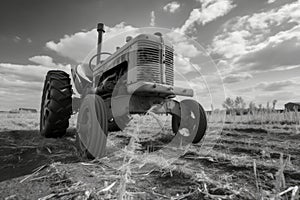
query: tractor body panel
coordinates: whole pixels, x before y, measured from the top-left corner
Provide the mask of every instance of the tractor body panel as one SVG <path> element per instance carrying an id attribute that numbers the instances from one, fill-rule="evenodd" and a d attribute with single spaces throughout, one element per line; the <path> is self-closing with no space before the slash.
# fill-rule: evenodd
<path id="1" fill-rule="evenodd" d="M 128 42 L 105 60 L 99 63 L 93 70 L 93 87 L 98 87 L 101 81 L 120 70 L 119 68 L 126 68 L 126 73 L 124 73 L 124 83 L 127 89 L 127 93 L 132 94 L 138 90 L 139 94 L 143 93 L 155 94 L 161 96 L 176 95 L 189 96 L 193 96 L 193 91 L 189 89 L 174 87 L 174 51 L 171 43 L 163 39 L 163 37 L 159 35 L 145 34 L 141 34 Z"/>

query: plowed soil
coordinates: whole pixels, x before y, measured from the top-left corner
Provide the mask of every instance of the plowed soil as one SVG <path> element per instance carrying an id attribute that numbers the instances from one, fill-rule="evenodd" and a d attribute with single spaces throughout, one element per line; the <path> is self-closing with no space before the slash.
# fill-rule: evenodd
<path id="1" fill-rule="evenodd" d="M 39 135 L 38 126 L 38 116 L 32 114 L 24 115 L 1 114 L 0 141 L 0 199 L 117 199 L 119 194 L 123 194 L 130 199 L 223 199 L 272 199 L 277 194 L 291 187 L 300 186 L 300 136 L 296 125 L 288 125 L 276 124 L 265 126 L 254 124 L 226 124 L 219 139 L 210 143 L 214 147 L 209 153 L 204 155 L 200 150 L 200 144 L 191 146 L 182 157 L 168 164 L 162 164 L 163 160 L 153 160 L 145 163 L 141 166 L 138 161 L 133 159 L 129 165 L 124 165 L 124 149 L 130 140 L 130 136 L 122 132 L 116 132 L 110 133 L 107 146 L 107 158 L 91 161 L 80 157 L 75 142 L 75 122 L 71 123 L 71 127 L 63 138 L 54 139 L 44 138 Z M 145 159 L 148 154 L 142 154 L 149 149 L 154 150 L 172 139 L 173 134 L 169 126 L 164 130 L 163 134 L 156 136 L 150 141 L 142 141 L 140 150 L 134 158 L 143 155 Z M 282 199 L 291 199 L 291 191 L 280 197 Z M 153 133 L 153 129 L 144 129 L 144 133 Z M 26 122 L 21 121 L 26 118 Z"/>

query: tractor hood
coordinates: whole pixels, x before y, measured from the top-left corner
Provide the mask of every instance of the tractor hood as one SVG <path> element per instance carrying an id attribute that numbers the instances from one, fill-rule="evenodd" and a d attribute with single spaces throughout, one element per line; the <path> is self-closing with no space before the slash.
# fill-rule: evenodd
<path id="1" fill-rule="evenodd" d="M 162 36 L 156 35 L 157 33 L 153 34 L 141 34 L 137 36 L 129 41 L 123 46 L 117 50 L 110 56 L 103 61 L 94 68 L 94 73 L 96 70 L 98 74 L 99 72 L 100 68 L 114 61 L 115 58 L 119 57 L 126 52 L 131 51 L 137 50 L 136 46 L 134 45 L 139 41 L 145 41 L 145 40 L 163 44 L 172 48 L 174 48 L 173 47 L 172 43 L 164 38 L 164 36 Z M 162 35 L 159 32 L 158 34 Z M 105 69 L 100 69 L 102 70 L 104 70 Z"/>

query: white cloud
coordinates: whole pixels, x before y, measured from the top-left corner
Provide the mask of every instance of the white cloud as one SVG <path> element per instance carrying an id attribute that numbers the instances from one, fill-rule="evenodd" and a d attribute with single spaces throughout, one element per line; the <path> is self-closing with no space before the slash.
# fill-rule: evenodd
<path id="1" fill-rule="evenodd" d="M 46 47 L 56 52 L 60 55 L 71 59 L 80 63 L 88 56 L 92 56 L 90 54 L 96 54 L 97 38 L 97 29 L 91 29 L 93 30 L 78 32 L 71 35 L 66 35 L 58 42 L 50 41 L 46 43 Z M 115 37 L 120 35 L 123 33 L 129 32 L 134 35 L 134 31 L 138 29 L 132 26 L 127 25 L 123 22 L 112 27 L 105 26 L 105 33 L 103 37 L 103 41 L 104 45 L 102 51 L 114 52 L 116 47 L 125 44 L 125 37 L 127 36 L 121 37 Z M 114 38 L 113 41 L 109 39 Z M 109 43 L 109 45 L 105 45 L 105 44 Z"/>
<path id="2" fill-rule="evenodd" d="M 196 8 L 192 10 L 188 19 L 187 19 L 182 27 L 177 29 L 180 33 L 185 33 L 194 32 L 195 30 L 195 24 L 200 24 L 204 25 L 216 19 L 225 15 L 231 11 L 237 5 L 233 4 L 233 0 L 200 0 L 198 1 L 202 3 L 201 8 Z"/>
<path id="3" fill-rule="evenodd" d="M 165 36 L 172 44 L 176 54 L 180 54 L 179 55 L 184 57 L 191 58 L 196 57 L 201 54 L 205 54 L 205 52 L 203 52 L 203 50 L 202 46 L 198 43 L 196 41 L 192 40 L 184 35 L 175 31 L 171 31 L 167 33 L 166 32 Z"/>
<path id="4" fill-rule="evenodd" d="M 29 44 L 32 43 L 32 39 L 30 38 L 28 38 L 26 39 Z"/>
<path id="5" fill-rule="evenodd" d="M 223 82 L 228 84 L 233 83 L 234 83 L 246 80 L 253 78 L 251 74 L 247 73 L 240 73 L 238 74 L 230 74 L 223 78 Z"/>
<path id="6" fill-rule="evenodd" d="M 281 34 L 280 38 L 284 38 L 282 35 L 288 25 L 292 27 L 292 24 L 299 23 L 300 19 L 300 12 L 299 14 L 300 6 L 299 2 L 285 5 L 280 8 L 271 10 L 266 12 L 262 12 L 235 18 L 226 23 L 223 28 L 221 33 L 215 37 L 212 44 L 214 53 L 215 52 L 223 55 L 227 58 L 231 58 L 237 55 L 243 54 L 260 49 L 264 48 L 269 42 L 273 42 L 278 36 L 273 37 L 277 30 L 277 33 Z M 231 44 L 238 45 L 238 48 L 232 48 Z M 284 23 L 287 26 L 283 26 Z"/>
<path id="7" fill-rule="evenodd" d="M 190 42 L 184 41 L 183 42 L 179 42 L 174 45 L 174 48 L 177 53 L 185 57 L 192 58 L 190 57 L 195 57 L 201 53 L 199 49 L 192 44 L 188 43 Z"/>
<path id="8" fill-rule="evenodd" d="M 36 56 L 29 58 L 29 61 L 34 62 L 32 63 L 41 64 L 39 65 L 50 67 L 55 66 L 55 63 L 53 62 L 53 58 L 48 56 L 40 55 L 38 56 Z"/>
<path id="9" fill-rule="evenodd" d="M 13 39 L 14 42 L 17 43 L 22 40 L 21 39 L 19 36 L 15 36 Z"/>
<path id="10" fill-rule="evenodd" d="M 211 47 L 211 53 L 220 55 L 224 58 L 229 60 L 231 66 L 234 66 L 234 70 L 243 71 L 258 71 L 279 70 L 295 68 L 299 65 L 299 56 L 297 56 L 300 49 L 300 6 L 300 1 L 284 5 L 278 8 L 272 9 L 268 11 L 253 14 L 235 18 L 227 22 L 223 27 L 221 32 L 214 37 Z"/>
<path id="11" fill-rule="evenodd" d="M 267 91 L 279 91 L 287 87 L 292 86 L 296 84 L 294 81 L 288 80 L 284 80 L 282 81 L 266 82 L 264 82 L 257 84 L 255 88 L 260 90 Z"/>
<path id="12" fill-rule="evenodd" d="M 223 55 L 225 58 L 230 59 L 236 56 L 237 55 L 245 54 L 247 51 L 248 42 L 245 38 L 250 36 L 251 34 L 246 30 L 242 30 L 238 31 L 234 31 L 226 33 L 220 34 L 222 35 L 217 35 L 213 40 L 212 47 L 212 51 L 219 54 Z"/>
<path id="13" fill-rule="evenodd" d="M 150 22 L 150 26 L 155 26 L 155 12 L 153 11 L 151 11 L 151 17 Z"/>
<path id="14" fill-rule="evenodd" d="M 85 57 L 91 50 L 95 48 L 95 46 L 97 43 L 97 33 L 96 29 L 94 29 L 87 32 L 79 32 L 69 36 L 70 35 L 65 35 L 64 38 L 60 39 L 60 41 L 56 43 L 54 41 L 50 41 L 46 43 L 46 47 L 56 52 L 60 55 L 66 57 L 67 57 L 76 61 L 82 61 Z"/>
<path id="15" fill-rule="evenodd" d="M 70 65 L 64 65 L 59 63 L 55 63 L 53 60 L 53 58 L 45 55 L 37 55 L 39 56 L 34 56 L 28 59 L 30 61 L 34 63 L 40 65 L 38 66 L 47 67 L 49 69 L 58 69 L 63 70 L 67 72 L 70 70 Z"/>
<path id="16" fill-rule="evenodd" d="M 70 65 L 55 64 L 53 65 L 40 65 L 42 64 L 36 65 L 25 65 L 6 63 L 0 63 L 0 77 L 3 77 L 7 79 L 16 81 L 37 82 L 41 82 L 43 81 L 46 74 L 49 70 L 56 70 L 54 69 L 60 70 L 67 71 L 65 72 L 70 73 Z M 32 59 L 35 60 L 39 60 L 37 59 Z M 49 63 L 44 63 L 47 64 Z"/>
<path id="17" fill-rule="evenodd" d="M 164 11 L 172 13 L 176 12 L 180 7 L 180 4 L 178 2 L 174 1 L 172 2 L 171 2 L 165 5 L 163 8 Z"/>
<path id="18" fill-rule="evenodd" d="M 270 4 L 274 3 L 276 0 L 268 0 L 268 2 L 266 3 Z"/>
<path id="19" fill-rule="evenodd" d="M 49 69 L 39 65 L 22 65 L 6 63 L 0 63 L 0 76 L 5 78 L 8 79 L 17 81 L 18 80 L 22 81 L 35 82 L 41 82 L 43 79 L 43 75 L 45 75 Z"/>
<path id="20" fill-rule="evenodd" d="M 65 71 L 70 74 L 70 65 L 56 64 L 54 63 L 52 58 L 48 56 L 35 56 L 29 59 L 37 64 L 24 65 L 7 63 L 0 63 L 0 80 L 1 84 L 0 86 L 2 93 L 0 93 L 1 109 L 6 108 L 6 109 L 18 106 L 27 106 L 36 108 L 39 103 L 43 85 L 44 79 L 48 71 L 56 69 Z"/>
<path id="21" fill-rule="evenodd" d="M 177 72 L 181 74 L 185 74 L 189 72 L 194 71 L 196 66 L 192 63 L 191 64 L 190 58 L 181 56 L 177 55 L 179 56 L 175 56 L 174 61 L 175 70 L 177 70 Z"/>

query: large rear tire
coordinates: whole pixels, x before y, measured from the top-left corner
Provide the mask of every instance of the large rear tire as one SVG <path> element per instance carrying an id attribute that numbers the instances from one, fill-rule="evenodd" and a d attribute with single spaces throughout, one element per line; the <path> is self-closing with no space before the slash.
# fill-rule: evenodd
<path id="1" fill-rule="evenodd" d="M 50 137 L 54 138 L 57 137 L 61 137 L 65 134 L 67 129 L 69 125 L 69 119 L 72 113 L 72 87 L 70 83 L 70 79 L 68 74 L 66 72 L 58 70 L 52 70 L 47 73 L 44 85 L 41 104 L 40 117 L 40 134 L 45 137 Z"/>
<path id="2" fill-rule="evenodd" d="M 100 96 L 96 95 L 89 94 L 84 98 L 79 111 L 77 122 L 77 127 L 78 133 L 76 139 L 79 149 L 81 155 L 89 159 L 100 158 L 105 155 L 106 144 L 108 131 L 108 126 L 107 113 L 106 106 L 103 100 Z"/>
<path id="3" fill-rule="evenodd" d="M 205 111 L 201 105 L 196 101 L 189 99 L 187 99 L 180 102 L 180 106 L 181 116 L 178 116 L 174 114 L 172 117 L 172 129 L 175 134 L 177 134 L 180 130 L 185 128 L 188 130 L 189 134 L 188 136 L 183 136 L 186 140 L 190 141 L 195 144 L 195 143 L 199 143 L 205 134 L 207 127 L 207 120 L 206 116 Z"/>

